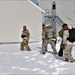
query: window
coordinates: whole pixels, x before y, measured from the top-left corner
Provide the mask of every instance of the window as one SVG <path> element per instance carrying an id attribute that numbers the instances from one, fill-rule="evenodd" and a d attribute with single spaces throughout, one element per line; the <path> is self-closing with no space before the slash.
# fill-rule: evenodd
<path id="1" fill-rule="evenodd" d="M 52 9 L 56 9 L 56 5 L 53 5 Z"/>

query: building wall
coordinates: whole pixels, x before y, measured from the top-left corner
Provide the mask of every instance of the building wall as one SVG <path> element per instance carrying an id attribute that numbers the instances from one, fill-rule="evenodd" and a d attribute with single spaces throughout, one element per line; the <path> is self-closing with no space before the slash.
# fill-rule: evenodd
<path id="1" fill-rule="evenodd" d="M 30 41 L 40 41 L 41 39 L 41 33 L 42 29 L 41 31 L 42 18 L 42 14 L 40 10 L 39 10 L 35 7 L 25 0 L 19 1 L 21 0 L 14 0 L 8 1 L 10 0 L 6 1 L 7 0 L 3 1 L 1 0 L 0 3 L 0 42 L 20 42 L 21 41 L 21 37 L 19 36 L 21 36 L 22 28 L 23 25 L 26 25 L 30 32 L 31 36 L 30 37 Z"/>

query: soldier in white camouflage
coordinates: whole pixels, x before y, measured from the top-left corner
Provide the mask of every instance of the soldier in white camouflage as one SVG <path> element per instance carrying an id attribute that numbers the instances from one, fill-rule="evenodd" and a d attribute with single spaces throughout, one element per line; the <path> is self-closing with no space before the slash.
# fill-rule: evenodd
<path id="1" fill-rule="evenodd" d="M 65 61 L 74 62 L 75 62 L 75 59 L 73 58 L 71 52 L 72 54 L 73 43 L 71 42 L 67 39 L 69 36 L 69 30 L 68 26 L 67 26 L 63 34 L 63 44 L 65 44 L 65 50 L 64 48 L 63 52 L 65 59 Z"/>
<path id="2" fill-rule="evenodd" d="M 68 26 L 65 22 L 62 26 L 62 29 L 58 32 L 60 37 L 62 38 L 61 44 L 60 45 L 60 49 L 58 53 L 59 56 L 63 56 L 63 51 L 64 47 L 63 40 L 63 34 L 66 29 Z"/>
<path id="3" fill-rule="evenodd" d="M 47 26 L 46 31 L 45 38 L 46 36 L 45 45 L 44 43 L 44 48 L 43 52 L 44 50 L 43 54 L 45 54 L 46 50 L 45 49 L 46 46 L 47 48 L 48 44 L 50 44 L 53 50 L 53 53 L 56 54 L 57 54 L 57 51 L 55 47 L 56 45 L 56 33 L 54 29 L 53 30 L 52 26 Z"/>
<path id="4" fill-rule="evenodd" d="M 44 53 L 44 50 L 47 51 L 47 46 L 46 47 L 44 47 L 45 41 L 46 40 L 45 34 L 46 35 L 46 25 L 44 23 L 42 24 L 42 53 Z M 44 49 L 45 48 L 45 49 Z"/>
<path id="5" fill-rule="evenodd" d="M 21 51 L 24 51 L 24 47 L 26 47 L 27 51 L 31 51 L 31 50 L 28 44 L 30 36 L 29 30 L 28 30 L 26 26 L 23 26 L 22 36 L 21 34 L 21 36 L 23 40 L 22 39 L 21 46 Z"/>

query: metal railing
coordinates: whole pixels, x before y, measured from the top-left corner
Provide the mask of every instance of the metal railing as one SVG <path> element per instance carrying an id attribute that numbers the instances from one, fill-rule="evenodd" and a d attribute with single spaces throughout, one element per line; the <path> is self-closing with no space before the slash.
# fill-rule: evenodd
<path id="1" fill-rule="evenodd" d="M 45 9 L 45 16 L 50 16 L 51 14 L 51 10 L 49 9 Z"/>

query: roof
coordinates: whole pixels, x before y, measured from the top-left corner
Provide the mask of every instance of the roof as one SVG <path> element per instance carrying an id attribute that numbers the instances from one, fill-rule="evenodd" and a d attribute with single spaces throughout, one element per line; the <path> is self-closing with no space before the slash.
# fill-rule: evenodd
<path id="1" fill-rule="evenodd" d="M 42 12 L 45 13 L 45 11 L 34 3 L 30 0 L 27 0 L 28 2 L 38 9 Z"/>

